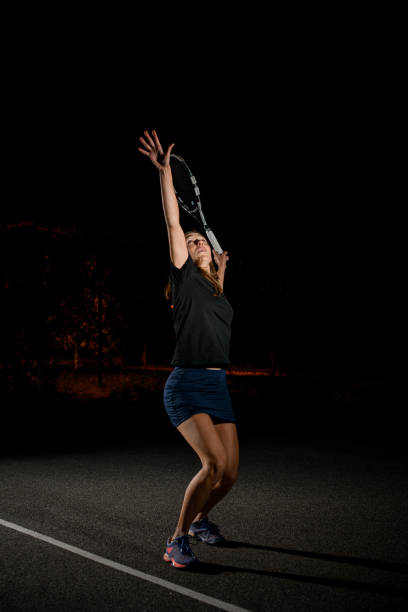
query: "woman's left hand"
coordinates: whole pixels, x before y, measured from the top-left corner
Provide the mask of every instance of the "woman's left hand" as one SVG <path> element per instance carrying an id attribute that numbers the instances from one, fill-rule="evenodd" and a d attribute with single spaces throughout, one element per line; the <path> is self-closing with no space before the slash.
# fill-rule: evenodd
<path id="1" fill-rule="evenodd" d="M 216 265 L 217 265 L 218 269 L 225 269 L 227 264 L 228 259 L 229 261 L 228 251 L 224 251 L 220 254 L 215 251 L 215 249 L 212 249 L 212 251 Z"/>

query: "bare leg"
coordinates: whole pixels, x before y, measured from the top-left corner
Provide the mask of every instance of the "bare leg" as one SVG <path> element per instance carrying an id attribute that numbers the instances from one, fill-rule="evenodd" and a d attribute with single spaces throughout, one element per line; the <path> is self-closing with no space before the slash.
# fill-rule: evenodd
<path id="1" fill-rule="evenodd" d="M 214 478 L 209 471 L 204 466 L 193 478 L 186 489 L 180 514 L 176 529 L 172 537 L 172 539 L 187 533 L 191 524 L 199 509 L 203 507 L 214 485 Z"/>
<path id="2" fill-rule="evenodd" d="M 171 539 L 182 535 L 187 534 L 193 519 L 204 505 L 216 483 L 221 480 L 227 462 L 226 453 L 220 437 L 216 431 L 209 414 L 198 413 L 194 415 L 178 426 L 178 430 L 197 453 L 202 463 L 202 468 L 193 478 L 186 489 L 180 514 L 176 529 Z"/>
<path id="3" fill-rule="evenodd" d="M 239 446 L 236 425 L 232 423 L 215 424 L 215 429 L 220 437 L 227 454 L 227 464 L 222 477 L 215 485 L 210 492 L 208 497 L 194 518 L 194 522 L 198 522 L 202 518 L 208 515 L 209 511 L 218 503 L 222 500 L 231 489 L 238 476 L 239 456 Z"/>

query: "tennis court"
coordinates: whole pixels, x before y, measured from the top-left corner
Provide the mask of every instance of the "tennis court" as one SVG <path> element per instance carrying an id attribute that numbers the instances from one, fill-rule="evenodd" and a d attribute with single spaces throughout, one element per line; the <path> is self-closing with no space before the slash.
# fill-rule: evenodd
<path id="1" fill-rule="evenodd" d="M 161 436 L 144 439 L 141 432 L 135 432 L 134 444 L 105 444 L 92 448 L 79 447 L 3 454 L 0 464 L 1 495 L 0 500 L 0 610 L 5 611 L 58 611 L 209 610 L 374 610 L 407 610 L 407 550 L 408 504 L 406 454 L 394 449 L 338 441 L 295 440 L 283 435 L 241 435 L 241 475 L 231 492 L 210 514 L 228 540 L 224 547 L 213 547 L 191 540 L 199 562 L 194 570 L 177 570 L 162 560 L 166 539 L 173 530 L 187 483 L 200 467 L 198 460 L 182 438 Z"/>

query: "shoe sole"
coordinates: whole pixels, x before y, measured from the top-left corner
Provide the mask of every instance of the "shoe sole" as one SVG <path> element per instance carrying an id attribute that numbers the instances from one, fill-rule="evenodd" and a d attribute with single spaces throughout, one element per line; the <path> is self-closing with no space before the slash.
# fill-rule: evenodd
<path id="1" fill-rule="evenodd" d="M 197 559 L 193 559 L 193 560 L 185 564 L 181 564 L 177 563 L 174 559 L 168 556 L 166 552 L 165 552 L 163 556 L 163 560 L 167 562 L 171 562 L 172 566 L 177 568 L 179 569 L 183 569 L 189 567 L 192 563 L 196 563 Z"/>

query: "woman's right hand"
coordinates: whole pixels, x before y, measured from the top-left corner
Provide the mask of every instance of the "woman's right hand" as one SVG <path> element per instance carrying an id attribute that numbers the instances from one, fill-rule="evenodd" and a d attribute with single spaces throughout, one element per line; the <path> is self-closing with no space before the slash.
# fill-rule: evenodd
<path id="1" fill-rule="evenodd" d="M 175 146 L 174 143 L 169 146 L 165 154 L 162 147 L 155 130 L 152 130 L 152 138 L 146 129 L 144 133 L 146 140 L 142 137 L 139 138 L 145 149 L 138 147 L 138 151 L 150 158 L 155 167 L 161 171 L 170 166 L 170 154 L 173 147 Z"/>

